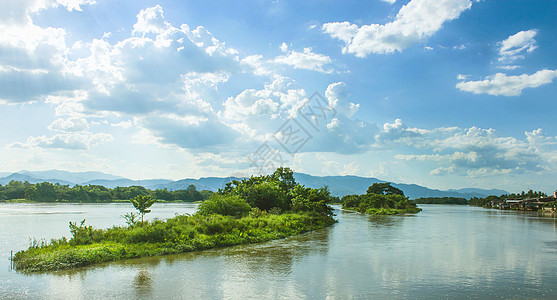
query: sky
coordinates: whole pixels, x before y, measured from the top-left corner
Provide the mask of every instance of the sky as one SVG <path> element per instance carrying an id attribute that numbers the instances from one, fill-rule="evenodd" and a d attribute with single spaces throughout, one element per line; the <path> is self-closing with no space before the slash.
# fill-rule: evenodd
<path id="1" fill-rule="evenodd" d="M 551 193 L 557 188 L 557 1 L 547 0 L 449 0 L 288 1 L 280 0 L 228 1 L 0 0 L 0 173 L 33 170 L 100 171 L 133 179 L 241 176 L 267 173 L 282 165 L 313 175 L 356 175 L 441 189 L 472 187 L 505 189 L 511 192 L 533 189 Z"/>

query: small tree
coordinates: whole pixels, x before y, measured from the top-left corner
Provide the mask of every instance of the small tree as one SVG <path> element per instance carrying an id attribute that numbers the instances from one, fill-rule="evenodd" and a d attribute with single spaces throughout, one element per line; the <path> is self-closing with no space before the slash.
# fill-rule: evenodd
<path id="1" fill-rule="evenodd" d="M 138 195 L 134 198 L 130 199 L 130 201 L 133 205 L 139 212 L 141 215 L 141 221 L 143 224 L 144 215 L 152 211 L 148 209 L 157 201 L 151 197 L 153 196 L 150 196 Z"/>

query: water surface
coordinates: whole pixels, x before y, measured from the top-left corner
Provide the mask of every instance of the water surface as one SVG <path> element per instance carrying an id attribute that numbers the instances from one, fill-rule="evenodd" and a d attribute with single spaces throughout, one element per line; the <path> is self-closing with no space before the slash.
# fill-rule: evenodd
<path id="1" fill-rule="evenodd" d="M 52 238 L 68 235 L 67 222 L 86 218 L 88 223 L 103 228 L 123 221 L 119 216 L 129 210 L 129 204 L 91 205 L 59 205 L 43 206 L 39 209 L 27 204 L 12 204 L 12 206 L 0 205 L 2 258 L 0 274 L 0 298 L 52 298 L 97 299 L 116 298 L 261 299 L 309 299 L 476 298 L 526 298 L 557 299 L 557 224 L 555 218 L 541 217 L 534 213 L 522 213 L 484 209 L 464 206 L 420 205 L 424 210 L 416 216 L 368 216 L 336 210 L 339 223 L 327 229 L 267 243 L 161 257 L 121 261 L 76 270 L 27 275 L 9 271 L 7 256 L 11 247 L 15 250 L 26 247 L 28 236 Z M 175 213 L 194 212 L 195 204 L 155 204 L 152 217 L 172 217 Z"/>

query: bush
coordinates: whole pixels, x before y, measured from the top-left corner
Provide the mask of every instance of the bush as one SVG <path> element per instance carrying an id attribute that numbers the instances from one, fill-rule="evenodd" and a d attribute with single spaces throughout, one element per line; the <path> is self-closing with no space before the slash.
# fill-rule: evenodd
<path id="1" fill-rule="evenodd" d="M 251 207 L 247 202 L 236 195 L 227 195 L 213 194 L 209 199 L 201 203 L 198 208 L 198 214 L 203 215 L 217 214 L 237 217 L 241 217 L 247 215 L 251 211 Z"/>
<path id="2" fill-rule="evenodd" d="M 387 193 L 383 194 L 379 193 L 368 193 L 361 195 L 347 195 L 342 198 L 342 208 L 354 210 L 363 213 L 377 215 L 386 215 L 410 213 L 416 213 L 422 210 L 416 207 L 416 204 L 408 200 L 408 198 L 401 194 L 393 192 L 394 193 Z"/>

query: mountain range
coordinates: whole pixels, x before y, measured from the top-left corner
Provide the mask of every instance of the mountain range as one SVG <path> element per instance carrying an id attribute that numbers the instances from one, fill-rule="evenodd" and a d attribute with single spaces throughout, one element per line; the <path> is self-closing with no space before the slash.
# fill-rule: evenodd
<path id="1" fill-rule="evenodd" d="M 228 182 L 242 179 L 237 177 L 207 177 L 196 179 L 170 180 L 166 179 L 134 180 L 100 172 L 71 172 L 58 170 L 38 171 L 30 171 L 25 170 L 14 173 L 0 172 L 0 184 L 4 185 L 13 180 L 18 181 L 26 181 L 33 183 L 47 182 L 73 186 L 77 184 L 84 185 L 101 185 L 109 188 L 139 185 L 151 189 L 165 189 L 172 190 L 185 189 L 192 184 L 199 190 L 209 190 L 214 192 L 223 187 Z M 374 183 L 388 182 L 379 179 L 355 176 L 317 176 L 301 173 L 294 173 L 297 182 L 311 188 L 318 188 L 324 186 L 328 186 L 331 193 L 337 196 L 342 196 L 350 194 L 364 194 L 368 187 Z M 432 189 L 414 184 L 393 183 L 392 185 L 402 190 L 411 199 L 422 197 L 460 197 L 468 199 L 474 197 L 485 197 L 489 195 L 509 194 L 506 190 L 468 188 L 444 190 Z"/>

